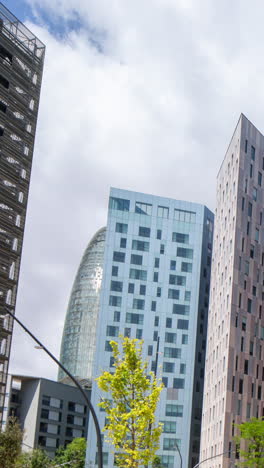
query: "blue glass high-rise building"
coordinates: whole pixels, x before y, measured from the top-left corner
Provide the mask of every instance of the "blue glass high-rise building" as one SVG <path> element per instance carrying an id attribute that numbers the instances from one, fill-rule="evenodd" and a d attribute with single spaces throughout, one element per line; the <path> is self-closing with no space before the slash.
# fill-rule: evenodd
<path id="1" fill-rule="evenodd" d="M 204 206 L 197 204 L 117 189 L 111 189 L 109 205 L 100 305 L 97 327 L 95 359 L 93 376 L 98 377 L 104 369 L 110 370 L 112 365 L 110 341 L 118 338 L 120 334 L 144 340 L 143 348 L 145 357 L 149 362 L 149 369 L 155 369 L 157 345 L 159 343 L 157 375 L 163 379 L 164 387 L 157 412 L 157 419 L 165 423 L 158 454 L 164 467 L 173 468 L 179 461 L 176 445 L 179 446 L 183 459 L 183 468 L 194 466 L 198 458 L 199 450 L 207 318 L 212 247 L 213 221 L 213 214 Z M 94 465 L 96 461 L 96 440 L 93 422 L 90 420 L 86 466 Z M 104 465 L 112 467 L 114 463 L 113 449 L 104 442 Z M 92 402 L 95 408 L 100 399 L 100 391 L 93 385 Z M 105 423 L 105 413 L 97 411 L 102 429 Z"/>

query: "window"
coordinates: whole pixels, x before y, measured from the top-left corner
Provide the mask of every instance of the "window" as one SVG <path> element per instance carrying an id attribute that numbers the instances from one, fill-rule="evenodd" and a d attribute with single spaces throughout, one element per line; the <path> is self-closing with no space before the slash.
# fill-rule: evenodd
<path id="1" fill-rule="evenodd" d="M 168 386 L 168 377 L 162 377 L 162 382 L 165 388 L 169 387 Z"/>
<path id="2" fill-rule="evenodd" d="M 176 269 L 176 261 L 175 260 L 171 260 L 170 263 L 170 270 L 171 270 L 175 271 Z"/>
<path id="3" fill-rule="evenodd" d="M 124 337 L 130 337 L 131 335 L 131 328 L 125 328 L 124 331 Z"/>
<path id="4" fill-rule="evenodd" d="M 145 305 L 145 300 L 141 299 L 133 299 L 133 309 L 143 310 Z"/>
<path id="5" fill-rule="evenodd" d="M 152 301 L 151 304 L 151 311 L 156 311 L 156 301 Z"/>
<path id="6" fill-rule="evenodd" d="M 189 326 L 189 322 L 188 320 L 178 319 L 177 326 L 178 329 L 184 330 L 188 330 Z"/>
<path id="7" fill-rule="evenodd" d="M 139 231 L 138 235 L 142 237 L 148 237 L 149 239 L 151 231 L 149 227 L 145 227 L 139 226 Z"/>
<path id="8" fill-rule="evenodd" d="M 0 100 L 0 111 L 3 111 L 1 112 L 6 113 L 7 107 L 7 106 L 4 102 Z"/>
<path id="9" fill-rule="evenodd" d="M 130 201 L 128 200 L 123 199 L 114 197 L 110 197 L 109 204 L 109 209 L 114 210 L 125 211 L 129 211 L 130 203 Z"/>
<path id="10" fill-rule="evenodd" d="M 141 340 L 142 338 L 143 330 L 141 329 L 137 329 L 136 332 L 136 339 L 137 339 Z"/>
<path id="11" fill-rule="evenodd" d="M 187 249 L 182 247 L 178 247 L 177 250 L 177 257 L 187 258 L 189 259 L 193 259 L 193 249 Z"/>
<path id="12" fill-rule="evenodd" d="M 117 326 L 110 326 L 108 325 L 106 329 L 106 336 L 115 337 L 117 337 L 119 333 L 119 327 Z"/>
<path id="13" fill-rule="evenodd" d="M 181 266 L 181 270 L 182 272 L 186 272 L 191 273 L 192 271 L 192 263 L 190 263 L 182 262 Z"/>
<path id="14" fill-rule="evenodd" d="M 103 452 L 103 466 L 108 465 L 108 452 Z M 98 452 L 96 452 L 95 463 L 95 465 L 98 465 Z"/>
<path id="15" fill-rule="evenodd" d="M 162 232 L 159 228 L 157 231 L 156 238 L 159 240 L 161 240 L 162 234 Z"/>
<path id="16" fill-rule="evenodd" d="M 172 289 L 168 289 L 168 298 L 175 299 L 173 300 L 178 300 L 179 298 L 179 290 Z"/>
<path id="17" fill-rule="evenodd" d="M 251 146 L 251 158 L 254 162 L 255 160 L 255 147 L 253 146 Z"/>
<path id="18" fill-rule="evenodd" d="M 130 263 L 133 264 L 138 265 L 142 265 L 143 259 L 142 255 L 132 254 L 131 253 L 131 258 Z"/>
<path id="19" fill-rule="evenodd" d="M 152 356 L 153 352 L 153 347 L 154 346 L 150 345 L 148 347 L 148 356 Z"/>
<path id="20" fill-rule="evenodd" d="M 247 312 L 250 313 L 251 313 L 252 309 L 252 300 L 249 298 L 248 297 L 247 304 Z"/>
<path id="21" fill-rule="evenodd" d="M 154 322 L 154 326 L 159 326 L 159 317 L 157 316 L 155 316 Z"/>
<path id="22" fill-rule="evenodd" d="M 181 286 L 185 286 L 186 284 L 186 277 L 184 276 L 182 276 L 170 274 L 169 277 L 169 284 L 174 285 Z"/>
<path id="23" fill-rule="evenodd" d="M 156 297 L 157 295 L 157 297 L 161 297 L 161 290 L 162 292 L 161 287 L 157 287 Z"/>
<path id="24" fill-rule="evenodd" d="M 239 393 L 242 394 L 243 394 L 243 379 L 239 379 Z"/>
<path id="25" fill-rule="evenodd" d="M 180 389 L 184 389 L 185 381 L 184 379 L 178 378 L 174 378 L 173 381 L 173 388 Z"/>
<path id="26" fill-rule="evenodd" d="M 195 223 L 196 219 L 196 213 L 194 212 L 184 210 L 176 209 L 174 211 L 174 219 L 176 219 L 178 221 L 182 221 L 188 223 Z"/>
<path id="27" fill-rule="evenodd" d="M 9 88 L 9 81 L 1 75 L 0 76 L 0 84 L 7 89 Z"/>
<path id="28" fill-rule="evenodd" d="M 190 302 L 191 298 L 191 291 L 185 291 L 185 294 L 184 299 L 186 302 Z"/>
<path id="29" fill-rule="evenodd" d="M 165 335 L 165 342 L 168 343 L 176 343 L 176 333 L 174 333 L 166 332 Z"/>
<path id="30" fill-rule="evenodd" d="M 163 441 L 163 449 L 166 450 L 176 450 L 176 443 L 179 447 L 178 441 L 179 443 L 179 439 L 164 438 Z"/>
<path id="31" fill-rule="evenodd" d="M 245 198 L 243 196 L 242 198 L 242 211 L 244 211 L 245 202 Z"/>
<path id="32" fill-rule="evenodd" d="M 133 240 L 132 243 L 132 248 L 133 250 L 144 251 L 148 252 L 149 250 L 149 242 L 136 240 Z"/>
<path id="33" fill-rule="evenodd" d="M 114 322 L 120 322 L 120 311 L 114 311 Z"/>
<path id="34" fill-rule="evenodd" d="M 146 295 L 146 285 L 140 285 L 140 289 L 139 294 L 142 295 Z"/>
<path id="35" fill-rule="evenodd" d="M 183 405 L 166 404 L 166 408 L 165 412 L 166 416 L 181 417 L 183 416 Z"/>
<path id="36" fill-rule="evenodd" d="M 111 281 L 110 290 L 113 291 L 118 292 L 122 292 L 123 288 L 123 282 L 119 281 L 115 281 L 113 280 Z"/>
<path id="37" fill-rule="evenodd" d="M 128 225 L 123 223 L 116 223 L 116 225 L 115 232 L 127 234 L 128 229 Z"/>
<path id="38" fill-rule="evenodd" d="M 249 275 L 249 261 L 246 260 L 245 263 L 245 275 Z"/>
<path id="39" fill-rule="evenodd" d="M 110 341 L 105 341 L 105 351 L 110 352 L 112 352 L 112 348 L 110 344 Z"/>
<path id="40" fill-rule="evenodd" d="M 114 356 L 110 356 L 109 365 L 110 367 L 114 367 L 114 365 L 115 361 Z"/>
<path id="41" fill-rule="evenodd" d="M 129 276 L 130 279 L 136 279 L 144 281 L 148 280 L 147 279 L 147 271 L 143 270 L 134 269 L 130 269 Z"/>
<path id="42" fill-rule="evenodd" d="M 254 256 L 254 245 L 251 244 L 250 247 L 250 256 L 253 260 Z"/>
<path id="43" fill-rule="evenodd" d="M 172 318 L 166 318 L 166 328 L 172 328 Z"/>
<path id="44" fill-rule="evenodd" d="M 153 277 L 153 282 L 158 282 L 158 276 L 159 276 L 158 272 L 154 272 Z"/>
<path id="45" fill-rule="evenodd" d="M 135 287 L 134 283 L 129 283 L 128 286 L 128 293 L 132 293 L 133 295 L 134 291 L 134 285 Z"/>
<path id="46" fill-rule="evenodd" d="M 181 358 L 181 349 L 179 348 L 164 347 L 164 357 L 171 358 Z"/>
<path id="47" fill-rule="evenodd" d="M 118 266 L 112 266 L 112 276 L 118 276 Z"/>
<path id="48" fill-rule="evenodd" d="M 135 212 L 139 214 L 146 215 L 151 215 L 152 213 L 152 205 L 150 204 L 138 202 L 136 202 L 135 207 Z"/>
<path id="49" fill-rule="evenodd" d="M 262 176 L 261 172 L 258 172 L 258 185 L 261 186 L 262 184 Z"/>
<path id="50" fill-rule="evenodd" d="M 257 227 L 255 230 L 255 241 L 258 242 L 259 242 L 259 230 Z"/>
<path id="51" fill-rule="evenodd" d="M 172 313 L 174 314 L 181 315 L 189 315 L 190 310 L 190 306 L 189 305 L 177 304 L 173 304 L 173 309 Z"/>
<path id="52" fill-rule="evenodd" d="M 154 331 L 153 336 L 153 341 L 157 341 L 158 339 L 158 331 Z"/>
<path id="53" fill-rule="evenodd" d="M 176 433 L 176 422 L 174 421 L 162 421 L 163 425 L 163 433 Z"/>
<path id="54" fill-rule="evenodd" d="M 164 455 L 162 455 L 161 458 L 161 465 L 165 468 L 174 468 L 174 456 Z"/>
<path id="55" fill-rule="evenodd" d="M 122 297 L 120 296 L 116 296 L 110 295 L 109 300 L 109 304 L 110 306 L 121 307 L 122 301 Z"/>
<path id="56" fill-rule="evenodd" d="M 252 215 L 252 203 L 250 202 L 248 202 L 248 216 L 251 217 Z"/>
<path id="57" fill-rule="evenodd" d="M 163 372 L 169 373 L 173 373 L 174 371 L 175 364 L 171 362 L 165 362 L 167 361 L 163 362 Z"/>
<path id="58" fill-rule="evenodd" d="M 172 241 L 175 242 L 187 244 L 189 243 L 189 236 L 190 235 L 181 233 L 173 232 L 172 235 Z"/>
<path id="59" fill-rule="evenodd" d="M 160 246 L 160 254 L 164 254 L 165 252 L 165 246 L 166 245 L 162 244 Z"/>
<path id="60" fill-rule="evenodd" d="M 114 251 L 113 254 L 113 261 L 117 262 L 121 262 L 124 263 L 125 261 L 125 253 L 123 252 Z"/>
<path id="61" fill-rule="evenodd" d="M 180 365 L 180 374 L 185 374 L 186 372 L 186 364 L 182 363 Z M 202 375 L 201 377 L 203 377 Z M 201 370 L 202 372 L 202 369 Z"/>
<path id="62" fill-rule="evenodd" d="M 169 209 L 168 207 L 158 206 L 157 213 L 157 215 L 158 217 L 167 218 L 169 217 Z"/>
<path id="63" fill-rule="evenodd" d="M 126 238 L 121 238 L 120 241 L 120 248 L 126 248 L 127 240 Z"/>
<path id="64" fill-rule="evenodd" d="M 253 193 L 252 194 L 254 202 L 255 201 L 257 201 L 257 190 L 254 186 L 253 188 Z"/>
<path id="65" fill-rule="evenodd" d="M 247 153 L 248 141 L 249 140 L 245 139 L 245 153 Z"/>
<path id="66" fill-rule="evenodd" d="M 182 336 L 182 344 L 188 344 L 188 335 L 184 334 Z"/>
<path id="67" fill-rule="evenodd" d="M 252 178 L 253 174 L 253 164 L 250 164 L 250 178 Z"/>
<path id="68" fill-rule="evenodd" d="M 126 323 L 137 324 L 138 324 L 142 325 L 144 321 L 144 317 L 143 314 L 130 313 L 126 313 Z"/>
<path id="69" fill-rule="evenodd" d="M 159 258 L 155 258 L 154 267 L 155 268 L 159 268 L 160 260 Z"/>

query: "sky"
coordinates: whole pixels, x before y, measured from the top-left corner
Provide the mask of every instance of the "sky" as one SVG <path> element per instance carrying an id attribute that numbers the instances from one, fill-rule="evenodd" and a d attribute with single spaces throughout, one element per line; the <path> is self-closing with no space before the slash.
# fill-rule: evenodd
<path id="1" fill-rule="evenodd" d="M 216 176 L 241 111 L 260 129 L 264 132 L 263 39 L 264 5 L 262 0 L 255 0 L 254 5 L 246 0 L 213 2 L 209 0 L 10 0 L 3 3 L 31 29 L 46 46 L 46 52 L 21 269 L 16 314 L 55 355 L 59 356 L 64 320 L 71 289 L 82 254 L 93 234 L 106 223 L 108 198 L 110 186 L 202 203 L 214 211 Z M 16 325 L 13 337 L 10 372 L 56 379 L 57 369 L 43 351 L 34 349 L 34 343 Z"/>

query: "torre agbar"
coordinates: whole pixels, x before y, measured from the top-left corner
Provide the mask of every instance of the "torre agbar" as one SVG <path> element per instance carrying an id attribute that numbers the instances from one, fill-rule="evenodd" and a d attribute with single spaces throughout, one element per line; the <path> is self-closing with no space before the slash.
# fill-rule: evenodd
<path id="1" fill-rule="evenodd" d="M 91 387 L 92 370 L 95 350 L 96 331 L 97 319 L 99 311 L 99 302 L 103 269 L 103 264 L 106 230 L 106 228 L 101 228 L 93 237 L 89 243 L 84 253 L 75 278 L 69 302 L 65 321 L 61 347 L 60 360 L 68 370 L 86 386 Z M 68 379 L 63 371 L 59 369 L 58 380 L 67 383 Z"/>
<path id="2" fill-rule="evenodd" d="M 200 461 L 210 458 L 208 462 L 203 463 L 203 468 L 225 468 L 233 466 L 237 455 L 233 440 L 236 430 L 235 425 L 248 420 L 252 417 L 264 417 L 264 369 L 263 365 L 264 341 L 264 315 L 263 311 L 264 279 L 264 243 L 263 220 L 264 192 L 263 188 L 264 160 L 264 137 L 245 116 L 241 115 L 219 172 L 217 179 L 217 206 L 215 220 L 210 300 L 209 308 L 202 425 Z"/>
<path id="3" fill-rule="evenodd" d="M 14 313 L 15 308 L 26 213 L 34 144 L 45 50 L 44 45 L 0 2 L 0 422 L 1 424 L 13 326 L 12 321 L 7 313 L 7 307 Z"/>

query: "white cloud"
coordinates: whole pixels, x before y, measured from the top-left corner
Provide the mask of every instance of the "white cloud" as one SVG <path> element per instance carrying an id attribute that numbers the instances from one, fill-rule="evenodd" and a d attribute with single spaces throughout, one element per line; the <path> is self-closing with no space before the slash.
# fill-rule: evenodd
<path id="1" fill-rule="evenodd" d="M 215 178 L 229 140 L 241 111 L 262 128 L 263 94 L 262 30 L 264 7 L 261 2 L 253 9 L 249 2 L 229 2 L 157 0 L 112 1 L 106 0 L 31 0 L 37 16 L 39 6 L 64 25 L 79 12 L 82 27 L 56 38 L 48 30 L 51 26 L 42 22 L 42 26 L 28 24 L 47 47 L 36 144 L 17 309 L 17 313 L 58 356 L 64 317 L 73 279 L 84 249 L 95 231 L 106 223 L 107 199 L 110 186 L 114 186 L 203 203 L 214 209 Z M 55 371 L 48 360 L 27 341 L 22 333 L 15 332 L 13 343 L 13 356 L 11 369 L 18 372 L 55 376 Z M 93 41 L 100 42 L 104 53 L 99 53 Z"/>

